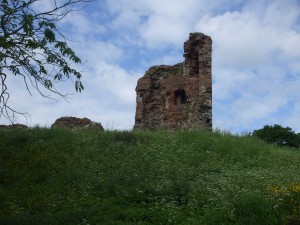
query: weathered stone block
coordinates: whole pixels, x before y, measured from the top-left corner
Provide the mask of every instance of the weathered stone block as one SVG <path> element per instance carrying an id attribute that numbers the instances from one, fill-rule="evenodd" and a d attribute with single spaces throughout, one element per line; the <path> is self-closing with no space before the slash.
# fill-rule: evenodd
<path id="1" fill-rule="evenodd" d="M 134 129 L 212 129 L 212 81 L 211 68 L 212 46 L 212 41 L 210 37 L 201 33 L 191 33 L 188 40 L 184 43 L 184 52 L 185 62 L 171 66 L 164 65 L 151 67 L 142 78 L 138 80 L 136 91 L 137 96 L 136 101 L 136 113 Z"/>
<path id="2" fill-rule="evenodd" d="M 94 122 L 87 118 L 66 117 L 65 117 L 60 117 L 62 118 L 58 118 L 51 126 L 51 128 L 55 128 L 70 129 L 74 130 L 86 128 L 92 129 L 96 129 L 101 131 L 105 130 L 104 129 L 101 124 L 101 123 Z"/>

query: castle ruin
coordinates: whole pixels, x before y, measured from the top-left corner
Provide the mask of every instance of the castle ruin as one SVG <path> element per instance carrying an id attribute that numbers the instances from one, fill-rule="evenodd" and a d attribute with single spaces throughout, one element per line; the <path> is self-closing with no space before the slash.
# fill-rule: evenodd
<path id="1" fill-rule="evenodd" d="M 173 130 L 178 129 L 212 129 L 212 72 L 211 74 L 212 41 L 210 37 L 201 33 L 191 33 L 188 40 L 184 43 L 184 62 L 171 66 L 164 65 L 151 67 L 138 81 L 136 89 L 136 112 L 134 129 L 169 129 Z"/>

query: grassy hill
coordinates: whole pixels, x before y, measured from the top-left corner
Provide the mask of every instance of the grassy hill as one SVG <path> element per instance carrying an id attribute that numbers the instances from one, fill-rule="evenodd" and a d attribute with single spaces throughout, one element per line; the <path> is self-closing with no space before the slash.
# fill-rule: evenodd
<path id="1" fill-rule="evenodd" d="M 170 224 L 199 225 L 238 224 L 242 225 L 255 224 L 300 224 L 300 151 L 272 146 L 251 137 L 240 137 L 220 132 L 181 131 L 175 132 L 162 131 L 158 132 L 99 132 L 91 130 L 74 131 L 38 128 L 26 130 L 0 130 L 0 224 L 19 225 L 84 224 L 124 225 L 129 224 Z"/>

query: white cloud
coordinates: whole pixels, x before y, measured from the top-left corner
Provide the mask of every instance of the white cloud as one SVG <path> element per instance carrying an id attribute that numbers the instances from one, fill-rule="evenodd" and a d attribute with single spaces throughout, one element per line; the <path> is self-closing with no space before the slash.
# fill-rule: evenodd
<path id="1" fill-rule="evenodd" d="M 199 12 L 201 12 L 211 5 L 205 1 L 193 0 L 166 0 L 160 1 L 144 0 L 138 1 L 118 0 L 113 2 L 107 1 L 108 6 L 111 13 L 117 17 L 112 23 L 115 27 L 115 29 L 128 29 L 130 30 L 140 37 L 148 48 L 164 48 L 169 45 L 176 46 L 181 45 L 193 28 L 192 24 L 198 16 Z"/>
<path id="2" fill-rule="evenodd" d="M 88 38 L 92 37 L 99 36 L 107 31 L 107 28 L 102 24 L 101 23 L 101 19 L 96 12 L 90 15 L 87 15 L 87 12 L 83 11 L 79 13 L 71 13 L 66 16 L 62 22 L 62 28 L 66 29 L 69 33 L 68 32 L 68 36 L 71 35 L 72 39 L 70 40 L 75 39 L 76 42 L 77 40 L 76 36 L 81 35 L 79 36 L 84 36 Z M 62 30 L 63 34 L 66 30 Z"/>
<path id="3" fill-rule="evenodd" d="M 180 19 L 175 20 L 171 18 L 165 18 L 162 14 L 162 16 L 155 15 L 157 16 L 153 16 L 148 20 L 147 24 L 143 25 L 141 29 L 141 35 L 145 41 L 147 46 L 151 48 L 160 48 L 169 44 L 176 45 L 177 45 L 183 41 L 186 36 L 187 33 L 189 33 L 189 29 L 185 25 Z"/>
<path id="4" fill-rule="evenodd" d="M 150 64 L 153 65 L 172 65 L 183 62 L 184 61 L 183 52 L 183 46 L 182 49 L 181 49 L 177 51 L 173 51 L 168 54 L 162 56 L 162 57 L 154 59 Z"/>
<path id="5" fill-rule="evenodd" d="M 111 95 L 111 100 L 114 101 L 118 100 L 125 104 L 129 104 L 134 105 L 135 103 L 135 89 L 137 78 L 141 76 L 141 74 L 130 74 L 121 68 L 103 63 L 99 62 L 94 68 L 94 71 L 90 71 L 89 79 L 88 83 L 89 89 L 94 90 L 98 89 Z"/>
<path id="6" fill-rule="evenodd" d="M 91 73 L 87 74 L 84 80 L 85 90 L 81 93 L 76 94 L 66 101 L 56 96 L 58 101 L 43 98 L 34 91 L 31 97 L 24 89 L 22 81 L 17 79 L 9 79 L 11 90 L 19 90 L 13 92 L 10 101 L 12 105 L 17 107 L 16 109 L 20 111 L 29 112 L 31 116 L 31 120 L 27 121 L 22 117 L 17 118 L 19 123 L 26 123 L 31 126 L 38 124 L 42 126 L 49 126 L 58 118 L 62 116 L 68 116 L 87 117 L 95 121 L 101 122 L 103 126 L 115 129 L 128 129 L 132 128 L 134 122 L 135 100 L 135 88 L 137 77 L 140 77 L 140 74 L 129 74 L 122 69 L 116 66 L 103 63 L 100 62 Z M 8 123 L 1 117 L 1 123 Z"/>
<path id="7" fill-rule="evenodd" d="M 90 39 L 85 39 L 83 38 L 79 43 L 75 43 L 71 44 L 71 47 L 77 49 L 77 53 L 84 61 L 88 61 L 91 65 L 96 64 L 101 61 L 109 63 L 115 63 L 122 59 L 122 57 L 125 57 L 124 54 L 123 50 L 115 45 L 113 43 Z"/>
<path id="8" fill-rule="evenodd" d="M 85 116 L 100 122 L 105 126 L 122 129 L 131 127 L 134 122 L 135 100 L 135 87 L 137 79 L 142 76 L 149 66 L 161 64 L 173 64 L 183 61 L 182 53 L 183 43 L 188 37 L 190 32 L 201 32 L 212 36 L 213 42 L 213 118 L 214 126 L 235 131 L 251 130 L 266 124 L 281 123 L 294 129 L 300 131 L 299 117 L 300 109 L 299 89 L 300 85 L 300 52 L 298 48 L 300 44 L 300 5 L 298 0 L 268 0 L 264 1 L 224 0 L 215 1 L 207 0 L 120 0 L 108 1 L 93 2 L 93 6 L 83 11 L 69 15 L 64 22 L 66 36 L 71 39 L 70 45 L 83 59 L 87 61 L 84 65 L 85 75 L 83 79 L 85 86 L 84 93 L 76 94 L 70 103 L 48 101 L 36 96 L 31 97 L 23 93 L 21 87 L 15 84 L 14 96 L 12 100 L 18 109 L 28 111 L 32 114 L 32 123 L 37 123 L 50 125 L 56 118 L 64 115 Z M 72 84 L 68 84 L 65 89 L 69 90 Z"/>
<path id="9" fill-rule="evenodd" d="M 214 100 L 216 101 L 214 105 L 215 126 L 230 129 L 243 129 L 252 128 L 256 126 L 255 124 L 280 123 L 285 123 L 288 114 L 291 118 L 290 121 L 296 121 L 295 113 L 292 113 L 295 109 L 294 105 L 300 104 L 297 92 L 298 88 L 295 84 L 299 84 L 300 76 L 300 68 L 295 60 L 299 62 L 300 56 L 296 46 L 300 46 L 300 34 L 299 30 L 295 29 L 300 16 L 299 4 L 294 1 L 282 2 L 284 1 L 274 1 L 267 4 L 260 4 L 257 2 L 251 2 L 242 9 L 213 16 L 208 14 L 201 18 L 197 25 L 198 29 L 212 36 L 214 46 L 213 50 Z M 290 124 L 291 127 L 297 127 L 297 124 Z"/>
<path id="10" fill-rule="evenodd" d="M 288 126 L 293 128 L 293 129 L 296 133 L 300 133 L 300 122 L 299 118 L 300 112 L 300 103 L 299 105 L 300 100 L 298 97 L 298 104 L 296 104 L 293 111 L 291 111 L 291 112 L 287 117 L 284 122 L 286 123 L 283 125 Z"/>

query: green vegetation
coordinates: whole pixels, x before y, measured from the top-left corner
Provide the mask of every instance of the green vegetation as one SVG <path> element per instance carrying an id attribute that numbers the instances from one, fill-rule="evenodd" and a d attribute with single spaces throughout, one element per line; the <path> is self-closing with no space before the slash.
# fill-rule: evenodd
<path id="1" fill-rule="evenodd" d="M 26 130 L 0 130 L 0 224 L 19 225 L 86 224 L 121 224 L 161 224 L 204 225 L 232 224 L 236 225 L 293 224 L 300 220 L 300 151 L 268 144 L 253 137 L 240 137 L 218 131 L 212 133 L 196 131 L 161 132 L 99 132 L 91 130 L 73 131 L 37 128 Z"/>
<path id="2" fill-rule="evenodd" d="M 253 131 L 253 136 L 255 136 L 271 144 L 276 144 L 280 146 L 287 146 L 297 148 L 300 146 L 300 134 L 296 134 L 290 127 L 285 127 L 285 128 L 280 125 L 275 124 L 274 126 L 266 125 L 261 129 Z"/>
<path id="3" fill-rule="evenodd" d="M 76 91 L 82 91 L 83 87 L 81 80 L 82 75 L 80 71 L 76 69 L 74 64 L 81 64 L 81 60 L 67 44 L 67 37 L 62 33 L 61 22 L 69 13 L 80 10 L 85 4 L 94 0 L 74 0 L 50 1 L 48 7 L 39 6 L 39 0 L 0 0 L 0 10 L 1 14 L 0 19 L 0 116 L 7 118 L 10 122 L 14 123 L 16 114 L 21 114 L 27 117 L 27 114 L 18 112 L 10 105 L 11 88 L 8 84 L 6 78 L 14 75 L 24 82 L 24 85 L 30 94 L 32 89 L 37 91 L 42 97 L 51 98 L 49 92 L 65 98 L 67 94 L 60 92 L 57 82 L 69 79 L 74 81 Z"/>

